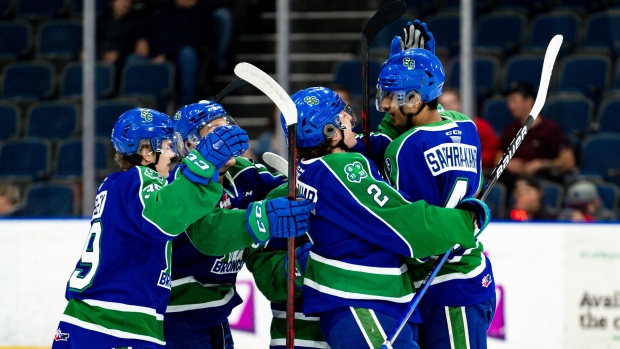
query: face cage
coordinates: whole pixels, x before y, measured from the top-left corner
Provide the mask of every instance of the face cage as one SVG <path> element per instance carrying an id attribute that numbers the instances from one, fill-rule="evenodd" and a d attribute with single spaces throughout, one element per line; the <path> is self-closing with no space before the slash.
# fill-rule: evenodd
<path id="1" fill-rule="evenodd" d="M 417 104 L 421 101 L 421 96 L 417 91 L 413 90 L 407 92 L 403 90 L 385 91 L 377 84 L 376 101 L 375 100 L 376 109 L 380 112 L 388 112 L 388 109 L 382 107 L 383 101 L 387 98 L 390 103 L 391 106 L 396 98 L 397 107 L 400 109 L 403 106 L 412 107 Z"/>

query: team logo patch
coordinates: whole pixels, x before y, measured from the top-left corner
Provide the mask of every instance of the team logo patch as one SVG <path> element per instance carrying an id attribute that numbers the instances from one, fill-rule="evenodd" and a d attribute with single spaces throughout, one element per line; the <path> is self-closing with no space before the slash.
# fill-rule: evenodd
<path id="1" fill-rule="evenodd" d="M 57 329 L 57 333 L 56 331 L 54 338 L 54 341 L 66 341 L 68 340 L 70 336 L 69 333 L 64 333 L 59 329 Z"/>
<path id="2" fill-rule="evenodd" d="M 357 161 L 353 163 L 345 166 L 345 171 L 347 175 L 347 179 L 351 182 L 359 183 L 364 178 L 368 176 L 367 172 L 364 169 L 361 163 Z"/>
<path id="3" fill-rule="evenodd" d="M 410 59 L 409 57 L 405 57 L 403 60 L 403 66 L 407 67 L 408 70 L 412 70 L 415 69 L 415 60 Z"/>
<path id="4" fill-rule="evenodd" d="M 178 111 L 174 114 L 173 119 L 176 120 L 180 120 L 181 116 L 181 112 L 179 111 Z"/>
<path id="5" fill-rule="evenodd" d="M 144 171 L 144 175 L 145 175 L 150 178 L 156 180 L 160 183 L 163 184 L 164 182 L 164 178 L 158 173 L 149 168 L 146 168 Z"/>
<path id="6" fill-rule="evenodd" d="M 307 96 L 304 98 L 304 102 L 311 106 L 314 105 L 318 105 L 319 103 L 319 101 L 317 97 L 315 96 Z"/>
<path id="7" fill-rule="evenodd" d="M 141 118 L 144 118 L 147 122 L 151 122 L 153 119 L 153 115 L 147 110 L 141 110 Z"/>
<path id="8" fill-rule="evenodd" d="M 385 161 L 385 166 L 386 174 L 388 178 L 391 178 L 392 173 L 393 169 L 392 162 L 391 158 L 387 158 Z"/>
<path id="9" fill-rule="evenodd" d="M 483 277 L 482 282 L 482 286 L 486 288 L 492 283 L 492 278 L 490 274 L 487 274 L 487 275 Z"/>

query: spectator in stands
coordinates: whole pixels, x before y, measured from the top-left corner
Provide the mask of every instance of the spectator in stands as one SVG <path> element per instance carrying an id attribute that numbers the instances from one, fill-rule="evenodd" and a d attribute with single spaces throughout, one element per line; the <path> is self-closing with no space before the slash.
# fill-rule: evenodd
<path id="1" fill-rule="evenodd" d="M 21 200 L 19 188 L 15 185 L 11 183 L 7 182 L 0 182 L 0 217 L 5 217 L 16 216 L 20 215 L 20 200 Z"/>
<path id="2" fill-rule="evenodd" d="M 97 18 L 97 57 L 106 63 L 115 65 L 118 72 L 122 70 L 126 57 L 133 52 L 137 40 L 136 33 L 143 21 L 132 12 L 133 0 L 109 0 L 110 8 Z"/>
<path id="3" fill-rule="evenodd" d="M 497 163 L 496 159 L 496 155 L 499 151 L 499 139 L 490 123 L 479 117 L 473 115 L 472 120 L 474 121 L 480 137 L 482 154 L 482 167 L 484 171 L 491 171 Z M 460 94 L 457 89 L 450 87 L 444 87 L 442 94 L 439 96 L 438 101 L 445 110 L 452 110 L 462 112 L 461 107 Z"/>
<path id="4" fill-rule="evenodd" d="M 600 198 L 595 184 L 586 180 L 580 180 L 571 185 L 568 190 L 566 197 L 566 208 L 560 214 L 558 219 L 563 220 L 569 220 L 575 222 L 583 222 L 610 221 L 617 220 L 617 215 L 611 210 L 604 207 Z"/>
<path id="5" fill-rule="evenodd" d="M 195 102 L 198 87 L 200 66 L 206 55 L 206 49 L 211 46 L 212 38 L 220 28 L 219 25 L 225 22 L 228 34 L 232 33 L 231 18 L 226 16 L 227 8 L 219 8 L 215 10 L 208 1 L 192 0 L 169 0 L 148 21 L 139 35 L 133 54 L 129 57 L 130 61 L 143 60 L 151 60 L 155 62 L 173 61 L 177 68 L 177 80 L 179 84 L 179 89 L 177 101 L 177 105 L 186 105 Z M 226 58 L 215 57 L 216 66 L 223 63 L 218 60 Z M 230 40 L 230 36 L 223 35 L 223 40 Z M 216 48 L 215 55 L 219 54 Z"/>
<path id="6" fill-rule="evenodd" d="M 575 169 L 575 156 L 564 132 L 560 125 L 542 115 L 538 115 L 513 157 L 499 179 L 506 184 L 510 192 L 514 187 L 515 180 L 524 176 L 535 176 L 540 179 L 545 179 L 563 183 L 565 175 Z M 500 148 L 496 156 L 496 164 L 503 155 L 503 150 L 507 148 L 529 115 L 535 101 L 536 91 L 529 83 L 512 82 L 507 93 L 507 106 L 514 119 L 506 125 L 501 136 Z"/>
<path id="7" fill-rule="evenodd" d="M 516 181 L 513 195 L 514 203 L 510 211 L 510 218 L 514 221 L 548 220 L 552 220 L 556 218 L 556 213 L 542 202 L 543 194 L 539 181 L 535 178 L 530 176 L 521 178 Z"/>

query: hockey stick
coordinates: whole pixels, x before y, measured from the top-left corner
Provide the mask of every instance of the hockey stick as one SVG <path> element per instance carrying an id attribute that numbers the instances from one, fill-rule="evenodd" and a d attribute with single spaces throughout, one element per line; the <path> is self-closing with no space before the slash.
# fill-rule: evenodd
<path id="1" fill-rule="evenodd" d="M 288 165 L 288 164 L 287 160 L 276 154 L 271 152 L 265 152 L 262 157 L 264 162 L 280 173 L 287 173 Z"/>
<path id="2" fill-rule="evenodd" d="M 535 102 L 529 116 L 508 147 L 506 151 L 481 189 L 477 196 L 478 199 L 485 200 L 488 194 L 515 153 L 532 124 L 542 109 L 545 102 L 553 67 L 563 39 L 562 35 L 556 35 L 551 40 L 546 50 L 539 87 Z M 393 343 L 419 303 L 421 298 L 425 293 L 450 254 L 458 249 L 459 245 L 456 245 L 436 261 L 432 269 L 422 282 L 411 301 L 404 317 L 400 319 L 398 323 L 380 348 L 384 349 L 392 348 Z M 480 232 L 476 234 L 476 239 L 480 234 Z"/>
<path id="3" fill-rule="evenodd" d="M 369 156 L 371 155 L 370 142 L 370 123 L 369 100 L 369 46 L 372 41 L 379 31 L 389 24 L 402 16 L 406 12 L 407 8 L 404 2 L 400 1 L 393 1 L 380 8 L 371 18 L 362 30 L 361 48 L 362 62 L 362 109 L 363 131 L 363 141 Z"/>
<path id="4" fill-rule="evenodd" d="M 248 84 L 248 82 L 243 79 L 239 78 L 237 78 L 225 87 L 214 97 L 213 101 L 216 103 L 220 103 L 222 99 L 223 99 L 229 94 L 238 88 Z"/>
<path id="5" fill-rule="evenodd" d="M 267 74 L 258 68 L 248 63 L 243 62 L 236 65 L 234 69 L 235 74 L 257 88 L 271 99 L 283 114 L 286 123 L 288 134 L 288 198 L 291 200 L 296 200 L 296 160 L 297 156 L 296 147 L 297 110 L 295 105 L 290 97 L 276 81 Z M 286 349 L 293 349 L 295 336 L 294 325 L 294 298 L 295 286 L 294 282 L 295 278 L 295 238 L 287 238 L 287 269 L 288 273 L 287 278 L 287 304 L 286 306 L 287 326 Z"/>

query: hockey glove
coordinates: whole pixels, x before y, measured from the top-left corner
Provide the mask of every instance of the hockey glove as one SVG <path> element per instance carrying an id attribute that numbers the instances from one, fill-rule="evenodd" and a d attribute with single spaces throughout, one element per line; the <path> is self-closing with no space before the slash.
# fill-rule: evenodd
<path id="1" fill-rule="evenodd" d="M 297 200 L 290 200 L 283 197 L 270 200 L 266 200 L 254 202 L 247 208 L 246 217 L 246 227 L 249 233 L 257 243 L 262 244 L 272 237 L 283 238 L 291 238 L 305 234 L 308 229 L 309 224 L 310 212 L 314 209 L 315 204 L 307 199 Z"/>
<path id="2" fill-rule="evenodd" d="M 249 147 L 249 138 L 246 131 L 235 125 L 218 126 L 210 133 L 205 136 L 199 143 L 196 149 L 204 158 L 207 161 L 215 166 L 218 170 L 228 162 L 233 157 L 243 154 Z"/>
<path id="3" fill-rule="evenodd" d="M 478 234 L 484 230 L 488 224 L 491 218 L 491 213 L 489 208 L 486 203 L 480 200 L 473 198 L 466 198 L 457 204 L 455 208 L 470 211 L 475 217 L 476 221 L 474 223 L 478 226 L 479 230 Z"/>
<path id="4" fill-rule="evenodd" d="M 433 35 L 428 29 L 426 23 L 416 20 L 413 22 L 408 22 L 404 29 L 404 40 L 398 36 L 393 39 L 390 50 L 390 55 L 396 54 L 404 50 L 415 48 L 423 48 L 435 54 L 435 43 Z M 397 43 L 400 43 L 400 50 L 399 48 Z"/>
<path id="5" fill-rule="evenodd" d="M 204 185 L 208 185 L 211 180 L 217 181 L 219 173 L 218 169 L 213 165 L 205 160 L 200 153 L 194 150 L 183 159 L 179 168 L 181 172 L 186 178 L 192 182 Z"/>
<path id="6" fill-rule="evenodd" d="M 308 242 L 295 249 L 295 287 L 301 290 L 303 287 L 303 281 L 307 263 L 309 256 L 310 248 L 312 247 L 312 243 Z M 285 277 L 288 275 L 288 255 L 285 255 L 283 262 Z"/>

